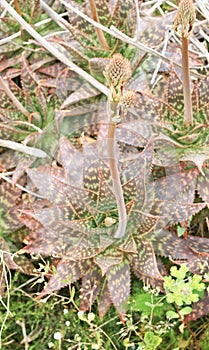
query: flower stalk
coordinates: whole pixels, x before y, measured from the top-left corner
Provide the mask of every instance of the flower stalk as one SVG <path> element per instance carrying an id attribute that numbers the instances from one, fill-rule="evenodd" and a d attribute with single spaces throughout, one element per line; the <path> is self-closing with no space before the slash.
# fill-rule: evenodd
<path id="1" fill-rule="evenodd" d="M 192 106 L 191 87 L 191 81 L 189 67 L 189 61 L 188 42 L 188 38 L 186 37 L 182 37 L 182 63 L 183 71 L 182 69 L 183 78 L 183 82 L 184 102 L 184 125 L 186 126 L 190 125 L 192 126 L 193 125 Z"/>
<path id="2" fill-rule="evenodd" d="M 131 76 L 131 71 L 130 62 L 122 57 L 123 56 L 119 54 L 115 54 L 110 62 L 106 67 L 104 73 L 106 79 L 109 86 L 108 106 L 107 110 L 109 119 L 107 145 L 109 164 L 112 181 L 113 188 L 116 200 L 118 212 L 118 227 L 114 235 L 115 238 L 123 238 L 126 232 L 127 220 L 127 216 L 122 187 L 121 183 L 116 152 L 116 146 L 115 133 L 117 125 L 121 120 L 124 116 L 127 111 L 135 102 L 135 92 L 129 91 L 123 94 L 123 88 L 126 82 Z"/>
<path id="3" fill-rule="evenodd" d="M 189 43 L 189 37 L 192 31 L 192 30 L 196 16 L 195 12 L 195 8 L 192 0 L 181 0 L 178 11 L 174 20 L 174 28 L 177 33 L 181 38 L 182 42 L 182 68 L 183 82 L 184 104 L 184 126 L 193 126 L 192 106 L 191 85 L 191 80 L 189 68 L 189 49 L 188 51 Z"/>

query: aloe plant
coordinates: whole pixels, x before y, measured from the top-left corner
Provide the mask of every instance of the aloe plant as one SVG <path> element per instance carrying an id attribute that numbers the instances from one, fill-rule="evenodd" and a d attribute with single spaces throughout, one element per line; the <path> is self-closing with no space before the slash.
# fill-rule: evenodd
<path id="1" fill-rule="evenodd" d="M 156 141 L 156 146 L 163 142 L 164 138 L 164 146 L 161 147 L 161 154 L 160 159 L 155 158 L 155 164 L 159 166 L 162 165 L 171 164 L 173 160 L 180 165 L 179 171 L 186 171 L 189 182 L 194 173 L 197 174 L 197 183 L 193 193 L 198 189 L 203 199 L 207 201 L 206 191 L 202 190 L 207 186 L 207 176 L 208 147 L 208 100 L 207 95 L 208 75 L 204 76 L 200 79 L 191 81 L 188 71 L 188 55 L 185 59 L 186 69 L 183 69 L 187 76 L 186 80 L 189 81 L 189 87 L 192 89 L 191 96 L 184 89 L 185 84 L 172 65 L 170 71 L 163 72 L 161 79 L 151 93 L 148 88 L 144 91 L 139 90 L 136 96 L 136 101 L 133 114 L 128 113 L 125 122 L 126 128 L 133 128 L 139 133 L 144 136 L 144 140 L 148 140 L 153 134 L 160 136 L 161 140 Z M 187 26 L 190 34 L 192 24 L 194 19 L 194 9 L 191 8 L 192 15 L 188 14 L 188 22 Z M 142 148 L 145 141 L 141 140 L 141 145 L 139 140 L 133 138 L 131 143 L 137 147 L 142 146 Z M 174 21 L 175 27 L 184 28 L 184 22 L 180 27 L 179 20 L 180 14 L 178 13 Z M 187 112 L 189 111 L 188 104 L 185 100 L 192 102 L 192 115 L 188 116 Z M 171 148 L 173 147 L 173 151 L 167 148 L 169 143 Z M 197 166 L 197 171 L 191 167 Z M 182 55 L 185 55 L 183 48 Z M 180 33 L 181 38 L 183 33 Z M 189 179 L 189 172 L 191 176 Z"/>
<path id="2" fill-rule="evenodd" d="M 2 65 L 3 69 L 7 69 L 21 62 L 21 56 L 23 52 L 30 58 L 33 63 L 38 59 L 47 61 L 47 54 L 45 53 L 38 52 L 40 47 L 37 43 L 31 42 L 30 37 L 25 30 L 21 26 L 7 11 L 3 11 L 4 7 L 1 3 L 1 19 L 0 30 L 1 48 L 0 53 L 3 60 Z M 14 8 L 17 12 L 23 18 L 40 33 L 43 35 L 52 33 L 60 28 L 55 22 L 51 20 L 47 14 L 42 11 L 41 6 L 39 0 L 25 1 L 18 0 L 14 2 Z M 59 11 L 60 6 L 56 9 Z"/>
<path id="3" fill-rule="evenodd" d="M 166 271 L 154 255 L 171 256 L 175 259 L 183 259 L 191 264 L 191 269 L 198 269 L 197 257 L 200 252 L 207 252 L 207 240 L 189 237 L 187 241 L 179 238 L 164 227 L 185 220 L 205 207 L 206 203 L 192 204 L 188 202 L 189 194 L 187 181 L 183 181 L 183 196 L 180 195 L 178 190 L 167 191 L 166 179 L 161 178 L 156 181 L 148 180 L 157 158 L 153 145 L 160 140 L 155 140 L 156 132 L 163 129 L 161 124 L 152 123 L 150 127 L 145 123 L 141 124 L 138 120 L 144 113 L 145 107 L 150 114 L 148 122 L 159 113 L 159 121 L 162 116 L 162 108 L 168 104 L 150 96 L 123 91 L 125 83 L 129 79 L 131 72 L 129 63 L 119 55 L 115 55 L 104 71 L 110 90 L 106 122 L 101 118 L 101 122 L 96 125 L 98 140 L 89 145 L 84 136 L 82 151 L 75 149 L 67 139 L 61 139 L 59 152 L 56 160 L 62 167 L 51 167 L 43 166 L 38 169 L 29 169 L 28 174 L 34 184 L 40 192 L 41 197 L 47 198 L 48 202 L 32 202 L 27 211 L 22 211 L 21 221 L 34 232 L 25 239 L 27 245 L 21 252 L 47 255 L 58 258 L 54 262 L 57 272 L 50 280 L 47 286 L 40 295 L 41 297 L 81 278 L 82 283 L 80 308 L 85 310 L 89 308 L 99 294 L 100 296 L 99 310 L 101 317 L 105 314 L 112 302 L 123 317 L 130 292 L 130 267 L 142 280 L 162 289 L 163 277 Z M 39 79 L 24 59 L 22 82 L 24 88 L 22 97 L 28 96 L 28 107 L 33 118 L 33 104 L 39 102 L 38 110 L 45 113 L 38 123 L 47 121 L 47 112 L 40 90 Z M 117 163 L 116 144 L 114 140 L 116 136 L 119 141 L 127 146 L 130 142 L 134 146 L 144 148 L 143 153 L 137 152 L 128 159 L 121 149 L 119 161 Z M 76 97 L 71 96 L 64 101 L 63 108 L 56 113 L 59 120 L 59 113 L 69 115 L 64 107 L 76 102 Z M 99 120 L 98 116 L 106 114 L 106 109 L 96 108 L 94 114 L 87 121 Z M 40 72 L 53 75 L 53 68 L 42 68 Z M 86 125 L 85 118 L 80 125 L 79 121 L 71 130 L 79 127 L 82 135 L 81 125 Z M 136 101 L 133 112 L 127 109 Z M 113 181 L 116 173 L 118 180 L 116 187 Z M 150 103 L 155 102 L 155 109 L 147 102 L 146 97 Z M 68 137 L 73 140 L 76 136 L 70 135 Z M 69 116 L 75 110 L 70 108 Z M 85 111 L 85 106 L 81 106 L 81 110 Z M 161 142 L 166 139 L 161 136 Z M 90 282 L 90 288 L 85 285 Z M 92 296 L 89 302 L 89 292 Z M 43 85 L 47 87 L 47 80 Z M 173 108 L 168 106 L 169 112 Z"/>
<path id="4" fill-rule="evenodd" d="M 119 219 L 118 209 L 114 191 L 111 185 L 111 172 L 108 162 L 101 155 L 101 141 L 90 144 L 84 143 L 82 152 L 75 149 L 66 138 L 60 140 L 60 155 L 59 162 L 63 167 L 44 167 L 37 169 L 29 169 L 28 174 L 32 181 L 38 189 L 48 200 L 48 205 L 43 201 L 43 208 L 35 203 L 27 211 L 23 211 L 21 218 L 22 222 L 34 232 L 25 239 L 26 246 L 21 252 L 49 255 L 56 258 L 55 264 L 56 270 L 45 289 L 40 293 L 39 298 L 81 278 L 82 279 L 80 308 L 86 311 L 100 294 L 99 311 L 101 317 L 105 314 L 112 302 L 122 317 L 126 309 L 126 303 L 130 294 L 130 266 L 138 277 L 155 287 L 163 288 L 163 275 L 166 271 L 155 255 L 170 256 L 177 259 L 192 260 L 194 263 L 199 251 L 206 251 L 208 246 L 207 239 L 188 237 L 188 241 L 179 238 L 164 228 L 168 223 L 172 224 L 186 219 L 205 207 L 205 203 L 193 204 L 187 204 L 184 197 L 179 197 L 175 200 L 160 200 L 160 194 L 155 190 L 154 183 L 146 183 L 146 177 L 149 172 L 153 157 L 153 143 L 149 143 L 143 152 L 138 154 L 135 160 L 131 159 L 120 173 L 125 205 L 128 218 L 125 235 L 119 239 L 114 237 Z M 196 252 L 190 249 L 195 246 Z M 83 169 L 83 171 L 78 173 L 78 169 Z"/>
<path id="5" fill-rule="evenodd" d="M 16 141 L 28 140 L 35 147 L 40 146 L 54 158 L 51 166 L 33 164 L 38 169 L 28 169 L 28 184 L 32 180 L 41 198 L 33 200 L 21 214 L 21 221 L 33 232 L 25 239 L 26 247 L 20 251 L 51 256 L 54 273 L 39 297 L 49 294 L 81 278 L 81 309 L 88 310 L 99 295 L 99 312 L 102 317 L 113 302 L 122 319 L 130 293 L 131 284 L 130 269 L 143 281 L 163 290 L 163 275 L 167 273 L 158 256 L 172 257 L 178 265 L 185 261 L 191 272 L 204 274 L 208 260 L 208 239 L 190 236 L 178 239 L 173 225 L 186 220 L 207 206 L 208 194 L 203 188 L 208 186 L 207 153 L 208 144 L 207 111 L 208 99 L 205 93 L 208 83 L 208 77 L 194 85 L 192 96 L 196 109 L 191 117 L 184 114 L 185 94 L 182 87 L 182 82 L 173 68 L 159 84 L 152 94 L 148 91 L 127 92 L 124 86 L 130 76 L 130 64 L 117 53 L 112 60 L 103 60 L 117 48 L 123 52 L 129 47 L 90 26 L 78 16 L 71 16 L 71 21 L 68 27 L 73 35 L 78 34 L 79 43 L 70 39 L 70 44 L 60 38 L 52 37 L 51 42 L 40 40 L 44 47 L 54 52 L 60 51 L 59 60 L 64 51 L 64 59 L 75 72 L 69 71 L 61 64 L 56 63 L 44 68 L 42 63 L 35 73 L 27 59 L 22 58 L 21 87 L 17 86 L 11 79 L 7 77 L 10 93 L 2 91 L 1 100 L 7 103 L 1 112 L 5 121 L 9 119 L 10 126 L 4 125 L 2 129 L 2 137 L 11 138 Z M 99 85 L 93 86 L 93 80 L 72 62 L 68 57 L 86 68 L 86 62 L 90 60 L 90 70 L 93 71 L 92 61 L 85 57 L 92 49 L 94 57 L 102 56 L 102 64 L 99 68 L 100 73 L 106 63 L 105 74 L 109 88 L 108 109 L 100 105 L 100 91 L 107 93 L 106 87 Z M 97 23 L 121 25 L 116 6 L 101 6 L 99 1 L 91 2 L 92 12 Z M 133 2 L 120 2 L 120 11 L 128 4 L 121 16 L 127 20 L 126 34 L 134 33 Z M 42 136 L 36 144 L 33 138 L 36 134 L 33 124 L 39 131 L 53 121 L 55 115 L 55 123 L 46 136 L 46 145 Z M 14 183 L 32 163 L 28 161 L 15 170 Z M 193 204 L 196 188 L 205 202 Z M 59 143 L 59 151 L 54 152 L 63 129 L 68 138 L 62 138 Z M 77 139 L 82 140 L 82 148 L 78 150 L 73 145 Z M 14 168 L 17 163 L 14 155 L 8 169 Z M 18 110 L 18 120 L 14 122 L 14 105 Z M 114 61 L 119 63 L 118 71 L 111 68 Z M 87 79 L 89 83 L 85 84 L 76 73 Z M 41 82 L 42 75 L 51 77 Z M 87 107 L 82 103 L 86 98 L 89 103 Z M 126 54 L 132 58 L 133 49 Z M 56 142 L 52 143 L 51 130 Z M 55 90 L 60 99 L 54 96 Z M 3 153 L 1 159 L 7 158 Z M 122 81 L 118 81 L 118 73 Z M 129 145 L 132 152 L 127 151 Z M 40 36 L 34 36 L 38 41 Z M 161 171 L 167 174 L 162 176 Z"/>

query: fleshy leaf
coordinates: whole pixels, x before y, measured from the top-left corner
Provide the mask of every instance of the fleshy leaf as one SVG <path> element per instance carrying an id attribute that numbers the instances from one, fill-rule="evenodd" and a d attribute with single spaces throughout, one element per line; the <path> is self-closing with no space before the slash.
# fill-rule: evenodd
<path id="1" fill-rule="evenodd" d="M 20 199 L 21 194 L 21 190 L 17 188 L 12 186 L 11 184 L 4 182 L 0 185 L 0 207 L 1 205 L 0 212 L 0 232 L 5 233 L 9 233 L 21 227 L 22 225 L 18 217 L 18 202 Z"/>
<path id="2" fill-rule="evenodd" d="M 151 241 L 153 247 L 156 254 L 166 257 L 170 256 L 174 259 L 178 259 L 192 261 L 198 258 L 199 253 L 209 253 L 209 243 L 207 238 L 196 237 L 188 235 L 186 239 L 178 237 L 175 233 L 167 230 L 161 230 L 153 233 L 148 234 L 147 238 Z"/>
<path id="3" fill-rule="evenodd" d="M 189 204 L 182 202 L 183 203 L 179 202 L 180 203 L 170 201 L 166 201 L 163 207 L 164 209 L 165 217 L 168 219 L 166 224 L 175 224 L 183 221 L 190 218 L 193 215 L 197 213 L 204 208 L 205 208 L 206 204 L 207 203 L 199 203 Z"/>
<path id="4" fill-rule="evenodd" d="M 205 162 L 205 161 L 209 159 L 209 154 L 208 150 L 201 150 L 201 153 L 197 152 L 191 153 L 191 151 L 187 154 L 182 156 L 180 159 L 182 161 L 190 162 L 194 163 L 202 174 L 204 174 L 203 170 L 202 169 Z"/>
<path id="5" fill-rule="evenodd" d="M 91 266 L 92 262 L 90 260 L 86 260 L 82 262 L 75 262 L 71 260 L 68 260 L 64 259 L 58 264 L 56 272 L 54 274 L 50 279 L 47 285 L 43 291 L 38 295 L 38 299 L 42 298 L 45 294 L 50 294 L 54 291 L 58 290 L 71 283 L 73 283 L 77 280 L 81 278 L 87 272 Z"/>
<path id="6" fill-rule="evenodd" d="M 82 286 L 80 290 L 80 309 L 85 311 L 90 309 L 92 304 L 93 304 L 97 297 L 102 287 L 103 281 L 101 270 L 95 265 L 82 279 Z"/>
<path id="7" fill-rule="evenodd" d="M 205 202 L 209 203 L 209 169 L 207 168 L 205 168 L 203 172 L 203 174 L 199 175 L 197 185 L 197 190 L 202 198 Z"/>
<path id="8" fill-rule="evenodd" d="M 128 261 L 125 260 L 119 264 L 116 265 L 111 267 L 110 268 L 107 272 L 108 289 L 109 289 L 111 299 L 114 305 L 119 312 L 120 314 L 124 314 L 126 311 L 127 304 L 130 294 L 130 267 Z"/>
<path id="9" fill-rule="evenodd" d="M 94 258 L 94 260 L 96 263 L 100 268 L 102 272 L 102 275 L 105 275 L 109 269 L 110 270 L 113 267 L 119 265 L 123 260 L 123 253 L 114 249 L 115 248 L 110 248 L 102 254 L 101 254 Z"/>
<path id="10" fill-rule="evenodd" d="M 201 253 L 203 254 L 198 253 L 197 256 L 192 259 L 189 259 L 186 264 L 191 272 L 195 274 L 203 275 L 207 273 L 208 273 L 209 269 L 209 254 Z M 209 249 L 208 248 L 208 253 L 209 253 Z"/>
<path id="11" fill-rule="evenodd" d="M 112 304 L 112 301 L 110 296 L 110 292 L 109 292 L 107 284 L 106 284 L 103 289 L 100 296 L 98 308 L 98 312 L 100 317 L 103 318 L 105 316 L 109 309 Z"/>
<path id="12" fill-rule="evenodd" d="M 207 295 L 206 294 L 203 300 L 200 300 L 194 304 L 192 308 L 192 312 L 188 315 L 184 317 L 184 322 L 186 323 L 192 321 L 194 321 L 199 318 L 208 314 L 209 312 L 209 296 Z"/>
<path id="13" fill-rule="evenodd" d="M 79 151 L 75 149 L 67 138 L 61 138 L 59 142 L 60 150 L 60 161 L 63 166 L 65 170 L 65 176 L 70 184 L 74 185 L 81 186 L 83 182 L 83 175 L 81 171 L 80 170 L 83 166 L 83 158 Z"/>
<path id="14" fill-rule="evenodd" d="M 150 284 L 153 288 L 159 286 L 162 290 L 163 278 L 158 269 L 158 267 L 156 259 L 152 245 L 150 244 L 148 240 L 142 239 L 137 242 L 138 250 L 138 254 L 131 254 L 133 255 L 128 254 L 128 258 L 130 261 L 132 267 L 135 274 L 146 283 Z"/>
<path id="15" fill-rule="evenodd" d="M 85 207 L 85 203 L 89 203 L 91 206 L 89 191 L 84 189 L 73 186 L 61 181 L 52 174 L 48 173 L 49 174 L 33 169 L 28 169 L 28 173 L 35 185 L 37 186 L 41 193 L 43 195 L 53 203 L 56 205 L 68 205 L 70 206 L 79 220 L 81 214 L 84 219 L 85 215 L 90 216 L 89 211 Z M 81 207 L 83 203 L 83 208 Z"/>
<path id="16" fill-rule="evenodd" d="M 79 89 L 71 94 L 70 95 L 63 103 L 61 107 L 63 109 L 69 107 L 69 105 L 73 104 L 82 100 L 88 99 L 92 97 L 94 97 L 100 94 L 100 91 L 99 91 L 93 87 L 88 83 L 86 82 L 82 84 L 82 85 Z"/>
<path id="17" fill-rule="evenodd" d="M 22 85 L 25 92 L 32 91 L 38 86 L 39 81 L 38 77 L 35 72 L 33 72 L 28 63 L 24 57 L 23 55 L 22 62 L 22 72 L 21 76 L 22 78 Z"/>

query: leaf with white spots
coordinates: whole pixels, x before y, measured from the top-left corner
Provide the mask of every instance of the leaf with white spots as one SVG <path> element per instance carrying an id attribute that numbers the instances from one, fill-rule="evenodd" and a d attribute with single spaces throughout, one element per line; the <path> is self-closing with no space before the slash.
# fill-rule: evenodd
<path id="1" fill-rule="evenodd" d="M 163 278 L 159 271 L 157 262 L 153 247 L 149 241 L 145 239 L 141 239 L 137 241 L 138 253 L 139 254 L 128 254 L 128 258 L 135 274 L 138 277 L 146 283 L 150 284 L 153 287 L 159 287 L 162 289 L 163 282 Z"/>
<path id="2" fill-rule="evenodd" d="M 104 280 L 102 276 L 101 271 L 97 265 L 95 265 L 88 273 L 83 276 L 82 281 L 82 285 L 80 291 L 80 310 L 84 311 L 89 310 L 96 299 L 101 290 Z"/>
<path id="3" fill-rule="evenodd" d="M 110 293 L 110 297 L 115 307 L 118 311 L 119 313 L 123 314 L 126 312 L 127 304 L 130 294 L 130 287 L 131 283 L 130 270 L 129 261 L 125 260 L 121 262 L 121 263 L 111 267 L 109 269 L 107 272 L 107 278 L 108 288 Z"/>
<path id="4" fill-rule="evenodd" d="M 58 290 L 68 285 L 69 284 L 73 283 L 79 279 L 90 269 L 92 264 L 91 260 L 85 260 L 82 262 L 75 262 L 71 260 L 69 260 L 63 259 L 58 265 L 56 270 L 53 274 L 44 290 L 39 294 L 37 298 L 39 299 L 48 294 L 50 294 L 54 291 Z"/>

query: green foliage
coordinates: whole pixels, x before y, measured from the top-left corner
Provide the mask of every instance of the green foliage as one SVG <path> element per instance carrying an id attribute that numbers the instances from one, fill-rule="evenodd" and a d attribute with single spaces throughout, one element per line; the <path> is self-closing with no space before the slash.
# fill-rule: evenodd
<path id="1" fill-rule="evenodd" d="M 152 332 L 146 332 L 145 334 L 143 344 L 141 341 L 138 345 L 138 350 L 152 350 L 157 349 L 160 344 L 161 344 L 162 340 L 162 338 L 158 336 L 157 336 Z"/>
<path id="2" fill-rule="evenodd" d="M 189 270 L 186 265 L 182 264 L 178 270 L 176 266 L 171 267 L 170 276 L 165 276 L 164 281 L 164 286 L 166 293 L 166 299 L 168 303 L 174 303 L 179 306 L 187 305 L 191 305 L 193 303 L 197 302 L 202 295 L 203 297 L 203 293 L 206 287 L 204 283 L 202 283 L 202 278 L 200 275 L 186 276 Z M 190 311 L 191 313 L 191 308 Z"/>
<path id="3" fill-rule="evenodd" d="M 153 317 L 158 317 L 160 320 L 163 315 L 167 307 L 167 306 L 163 300 L 161 295 L 152 293 L 149 289 L 143 288 L 148 291 L 147 292 L 142 294 L 137 292 L 138 293 L 133 294 L 132 298 L 131 299 L 132 301 L 131 306 L 134 311 L 138 311 L 139 309 L 142 314 L 142 318 L 144 316 L 150 318 L 151 312 L 153 315 Z"/>
<path id="4" fill-rule="evenodd" d="M 202 350 L 207 350 L 208 346 L 208 341 L 209 331 L 208 324 L 206 324 L 206 327 L 202 334 L 200 338 L 200 346 Z"/>

